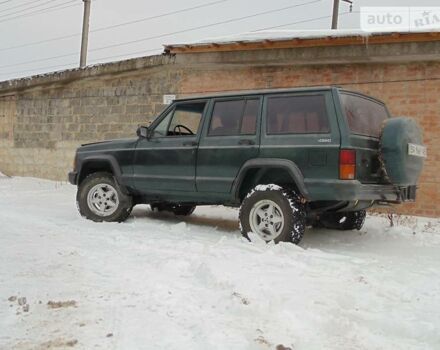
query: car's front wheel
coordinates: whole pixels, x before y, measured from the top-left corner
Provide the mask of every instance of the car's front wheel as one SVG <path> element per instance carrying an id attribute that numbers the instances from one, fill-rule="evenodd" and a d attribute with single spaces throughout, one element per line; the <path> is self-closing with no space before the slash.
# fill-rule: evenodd
<path id="1" fill-rule="evenodd" d="M 242 203 L 239 216 L 241 229 L 243 236 L 249 239 L 248 232 L 253 232 L 267 242 L 272 241 L 276 243 L 283 241 L 298 244 L 304 235 L 306 224 L 306 214 L 304 206 L 301 202 L 299 197 L 294 191 L 283 188 L 277 185 L 272 184 L 270 185 L 258 185 L 249 193 Z"/>
<path id="2" fill-rule="evenodd" d="M 80 214 L 88 219 L 98 222 L 107 221 L 112 221 L 121 222 L 127 219 L 131 212 L 132 208 L 132 198 L 122 192 L 119 186 L 111 174 L 100 172 L 94 173 L 86 177 L 81 183 L 78 188 L 77 197 L 77 204 Z"/>

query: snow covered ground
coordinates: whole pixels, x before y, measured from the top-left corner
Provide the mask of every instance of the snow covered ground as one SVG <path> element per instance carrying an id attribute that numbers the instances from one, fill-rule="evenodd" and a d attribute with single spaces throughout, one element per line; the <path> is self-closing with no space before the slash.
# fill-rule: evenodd
<path id="1" fill-rule="evenodd" d="M 277 348 L 306 349 L 440 349 L 440 221 L 406 217 L 397 227 L 389 228 L 387 219 L 369 216 L 363 231 L 343 232 L 309 229 L 300 247 L 288 244 L 247 243 L 238 233 L 237 210 L 218 207 L 199 207 L 191 218 L 182 219 L 150 212 L 147 206 L 136 208 L 127 223 L 94 223 L 79 217 L 74 202 L 75 186 L 36 179 L 0 177 L 0 349 L 273 349 Z"/>

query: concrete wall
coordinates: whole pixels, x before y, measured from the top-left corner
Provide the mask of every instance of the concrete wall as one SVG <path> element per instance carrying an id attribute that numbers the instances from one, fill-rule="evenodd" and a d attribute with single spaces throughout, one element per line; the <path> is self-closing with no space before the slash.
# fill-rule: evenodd
<path id="1" fill-rule="evenodd" d="M 429 148 L 429 155 L 421 181 L 419 197 L 416 203 L 399 207 L 401 212 L 430 216 L 440 216 L 440 154 L 440 60 L 434 59 L 440 52 L 440 42 L 388 45 L 266 50 L 259 51 L 194 54 L 183 54 L 175 56 L 157 56 L 121 62 L 83 70 L 68 71 L 44 77 L 0 83 L 0 171 L 11 175 L 43 177 L 53 179 L 64 179 L 71 166 L 75 148 L 85 142 L 133 135 L 138 123 L 144 123 L 163 108 L 162 101 L 163 94 L 189 95 L 215 91 L 336 84 L 360 91 L 385 100 L 393 115 L 408 115 L 416 118 L 424 128 L 425 141 Z"/>

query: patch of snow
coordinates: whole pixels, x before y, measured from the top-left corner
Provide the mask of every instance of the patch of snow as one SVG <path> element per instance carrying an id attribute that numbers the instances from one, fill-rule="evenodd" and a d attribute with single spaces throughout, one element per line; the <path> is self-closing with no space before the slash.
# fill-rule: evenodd
<path id="1" fill-rule="evenodd" d="M 274 184 L 267 184 L 263 185 L 257 185 L 254 189 L 254 191 L 260 191 L 275 190 L 279 190 L 283 189 L 278 185 Z"/>
<path id="2" fill-rule="evenodd" d="M 335 30 L 329 29 L 309 30 L 303 29 L 305 30 L 266 30 L 246 32 L 225 36 L 207 38 L 200 41 L 192 42 L 177 43 L 164 46 L 170 46 L 177 47 L 186 45 L 201 46 L 213 43 L 221 44 L 237 42 L 256 42 L 266 40 L 271 40 L 276 41 L 298 39 L 313 39 L 331 37 L 331 38 L 361 36 L 367 41 L 370 36 L 374 36 L 394 33 L 396 31 L 373 32 L 368 32 L 358 29 L 339 29 Z"/>
<path id="3" fill-rule="evenodd" d="M 339 37 L 358 36 L 367 37 L 371 35 L 371 33 L 356 29 L 337 29 L 339 30 L 323 29 L 315 30 L 268 30 L 248 32 L 240 33 L 227 36 L 207 38 L 198 43 L 223 43 L 241 41 L 247 42 L 251 41 L 272 40 L 287 40 L 296 38 L 297 39 L 308 39 L 328 37 Z"/>
<path id="4" fill-rule="evenodd" d="M 298 350 L 331 349 L 437 349 L 440 342 L 440 254 L 440 220 L 410 217 L 397 220 L 394 228 L 383 216 L 368 216 L 362 231 L 337 231 L 321 229 L 308 229 L 301 245 L 265 243 L 257 239 L 250 244 L 238 231 L 237 210 L 216 206 L 198 207 L 192 216 L 185 218 L 151 212 L 147 205 L 137 206 L 126 223 L 94 223 L 79 216 L 75 203 L 75 187 L 68 184 L 36 179 L 14 177 L 0 183 L 0 339 L 0 349 L 61 348 L 90 349 L 96 347 L 116 349 L 274 349 L 279 344 Z"/>

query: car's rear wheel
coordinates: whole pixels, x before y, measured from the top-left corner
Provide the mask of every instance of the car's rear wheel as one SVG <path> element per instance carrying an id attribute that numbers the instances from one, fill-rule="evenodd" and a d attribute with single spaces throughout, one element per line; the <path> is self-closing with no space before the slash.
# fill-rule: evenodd
<path id="1" fill-rule="evenodd" d="M 155 203 L 150 205 L 152 211 L 159 212 L 170 212 L 176 215 L 181 216 L 187 216 L 191 215 L 194 211 L 196 207 L 197 206 L 181 204 L 159 203 Z"/>
<path id="2" fill-rule="evenodd" d="M 270 185 L 260 185 L 255 187 L 247 196 L 242 203 L 239 214 L 241 230 L 244 237 L 250 239 L 248 233 L 253 232 L 267 242 L 272 241 L 276 243 L 283 241 L 298 244 L 304 235 L 306 224 L 306 214 L 304 206 L 301 202 L 299 196 L 293 191 L 272 184 Z"/>
<path id="3" fill-rule="evenodd" d="M 84 179 L 79 186 L 77 194 L 77 204 L 80 214 L 88 219 L 98 222 L 107 221 L 113 221 L 120 222 L 126 220 L 130 214 L 132 209 L 132 198 L 122 192 L 119 186 L 111 174 L 99 172 L 91 174 Z"/>
<path id="4" fill-rule="evenodd" d="M 366 210 L 361 210 L 359 211 L 345 212 L 327 213 L 323 214 L 319 219 L 319 223 L 326 228 L 330 229 L 343 230 L 360 230 L 363 226 L 365 221 L 366 215 Z"/>

